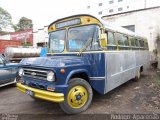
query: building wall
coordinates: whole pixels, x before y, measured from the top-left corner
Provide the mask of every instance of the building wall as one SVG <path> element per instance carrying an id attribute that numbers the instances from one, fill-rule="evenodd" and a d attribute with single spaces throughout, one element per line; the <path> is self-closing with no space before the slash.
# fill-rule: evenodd
<path id="1" fill-rule="evenodd" d="M 11 35 L 9 34 L 5 34 L 7 35 L 0 35 L 0 39 L 5 40 L 10 40 L 11 39 Z"/>
<path id="2" fill-rule="evenodd" d="M 119 13 L 121 13 L 129 11 L 137 10 L 147 8 L 153 7 L 160 6 L 160 0 L 86 0 L 88 1 L 86 7 L 88 15 L 89 14 L 90 14 L 101 17 L 102 16 L 107 15 L 111 15 Z M 99 4 L 102 3 L 102 4 L 100 7 Z M 102 14 L 99 14 L 100 13 Z"/>
<path id="3" fill-rule="evenodd" d="M 33 35 L 32 31 L 34 30 L 31 29 L 27 29 L 23 31 L 11 32 L 10 32 L 4 35 L 0 35 L 0 39 L 7 40 L 21 41 L 22 43 L 27 42 L 31 44 L 32 46 L 33 42 Z"/>
<path id="4" fill-rule="evenodd" d="M 147 37 L 149 44 L 149 50 L 152 51 L 156 48 L 156 44 L 155 43 L 156 37 L 158 33 L 159 31 L 160 33 L 160 7 L 157 7 L 157 8 L 141 10 L 139 11 L 130 12 L 121 14 L 113 15 L 114 16 L 103 17 L 103 19 L 107 21 L 111 24 L 113 24 L 117 26 L 127 26 L 134 25 L 135 27 L 135 33 L 136 33 L 142 36 Z"/>
<path id="5" fill-rule="evenodd" d="M 38 43 L 44 43 L 48 42 L 48 27 L 45 27 L 42 29 L 37 30 L 39 31 L 33 32 L 33 45 L 34 47 L 38 47 L 37 44 Z"/>
<path id="6" fill-rule="evenodd" d="M 11 39 L 10 37 L 11 40 L 20 41 L 24 43 L 27 42 L 31 44 L 32 46 L 33 42 L 33 32 L 32 34 L 33 30 L 31 29 L 27 29 L 27 30 L 15 32 L 10 33 Z"/>

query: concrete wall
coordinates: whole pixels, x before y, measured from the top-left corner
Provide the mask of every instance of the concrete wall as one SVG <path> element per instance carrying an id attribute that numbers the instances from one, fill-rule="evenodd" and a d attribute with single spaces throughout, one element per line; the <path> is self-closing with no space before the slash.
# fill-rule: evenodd
<path id="1" fill-rule="evenodd" d="M 111 15 L 119 13 L 121 13 L 129 11 L 142 9 L 147 8 L 153 7 L 160 6 L 160 0 L 120 0 L 122 1 L 116 0 L 85 0 L 86 4 L 86 11 L 87 13 L 92 15 L 101 17 L 102 16 L 107 15 Z M 102 3 L 102 6 L 99 6 L 99 3 Z M 119 11 L 118 8 L 122 8 L 123 9 Z M 111 10 L 113 10 L 113 12 L 108 12 Z M 97 14 L 100 12 L 102 12 L 102 14 Z M 109 2 L 112 1 L 112 3 Z M 87 7 L 90 6 L 89 8 Z"/>
<path id="2" fill-rule="evenodd" d="M 37 43 L 48 42 L 48 27 L 44 27 L 43 29 L 39 30 L 38 31 L 33 33 L 33 46 L 36 47 L 37 47 Z"/>
<path id="3" fill-rule="evenodd" d="M 156 37 L 160 29 L 160 7 L 156 8 L 148 9 L 137 11 L 131 12 L 120 14 L 119 14 L 112 16 L 104 17 L 102 18 L 112 24 L 119 26 L 124 26 L 135 25 L 135 33 L 136 33 L 142 36 L 147 37 L 149 44 L 149 50 L 152 51 L 156 48 L 156 44 L 155 43 Z"/>

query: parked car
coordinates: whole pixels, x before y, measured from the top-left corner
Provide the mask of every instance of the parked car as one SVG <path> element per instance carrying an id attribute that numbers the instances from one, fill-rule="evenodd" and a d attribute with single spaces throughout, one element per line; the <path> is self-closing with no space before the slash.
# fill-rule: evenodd
<path id="1" fill-rule="evenodd" d="M 18 77 L 17 78 L 18 74 L 18 63 L 12 63 L 6 60 L 4 56 L 0 54 L 0 87 L 7 85 L 16 83 L 16 81 Z"/>

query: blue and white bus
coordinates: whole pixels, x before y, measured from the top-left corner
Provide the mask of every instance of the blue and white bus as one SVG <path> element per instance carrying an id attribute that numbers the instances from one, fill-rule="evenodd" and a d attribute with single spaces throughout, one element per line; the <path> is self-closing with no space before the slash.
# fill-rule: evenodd
<path id="1" fill-rule="evenodd" d="M 149 64 L 149 58 L 148 43 L 146 38 L 139 36 L 134 33 L 122 28 L 115 27 L 102 20 L 100 20 L 93 16 L 89 15 L 77 15 L 59 19 L 50 24 L 48 28 L 49 36 L 48 52 L 46 57 L 30 58 L 21 60 L 21 66 L 19 70 L 19 74 L 22 78 L 22 82 L 17 84 L 17 88 L 21 91 L 29 95 L 35 99 L 41 99 L 59 103 L 63 111 L 68 114 L 76 114 L 85 111 L 90 105 L 92 100 L 93 94 L 93 89 L 101 94 L 105 94 L 110 91 L 126 82 L 131 79 L 135 78 L 136 81 L 140 78 L 141 72 L 145 70 Z"/>

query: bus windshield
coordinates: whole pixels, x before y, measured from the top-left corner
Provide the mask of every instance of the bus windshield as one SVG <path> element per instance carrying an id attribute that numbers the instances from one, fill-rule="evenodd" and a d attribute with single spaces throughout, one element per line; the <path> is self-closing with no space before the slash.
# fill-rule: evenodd
<path id="1" fill-rule="evenodd" d="M 94 31 L 96 30 L 96 25 L 87 25 L 89 26 L 84 26 L 71 28 L 68 30 L 68 34 L 67 47 L 68 51 L 78 51 L 83 48 L 87 41 L 92 40 L 94 35 Z"/>
<path id="2" fill-rule="evenodd" d="M 50 33 L 49 38 L 50 42 L 49 46 L 50 50 L 50 52 L 62 52 L 64 49 L 64 42 L 65 38 L 66 30 L 60 30 L 58 31 L 57 31 Z"/>
<path id="3" fill-rule="evenodd" d="M 86 25 L 88 26 L 84 26 L 69 28 L 68 31 L 68 38 L 66 38 L 66 30 L 61 30 L 52 32 L 51 34 L 50 32 L 50 52 L 63 52 L 64 50 L 65 42 L 65 38 L 66 40 L 66 46 L 68 47 L 66 47 L 68 51 L 73 52 L 79 51 L 86 45 L 87 41 L 92 41 L 94 34 L 95 30 L 96 32 L 97 25 Z"/>

